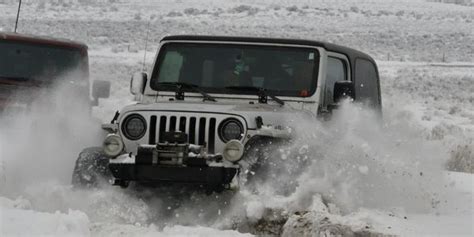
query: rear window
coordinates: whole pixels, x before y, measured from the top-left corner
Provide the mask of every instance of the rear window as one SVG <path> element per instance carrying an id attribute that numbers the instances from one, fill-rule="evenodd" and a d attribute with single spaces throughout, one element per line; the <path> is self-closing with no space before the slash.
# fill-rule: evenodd
<path id="1" fill-rule="evenodd" d="M 44 81 L 59 77 L 63 74 L 73 72 L 82 77 L 87 77 L 87 72 L 86 59 L 78 49 L 72 49 L 39 44 L 4 41 L 0 41 L 0 77 L 10 79 L 31 79 Z"/>

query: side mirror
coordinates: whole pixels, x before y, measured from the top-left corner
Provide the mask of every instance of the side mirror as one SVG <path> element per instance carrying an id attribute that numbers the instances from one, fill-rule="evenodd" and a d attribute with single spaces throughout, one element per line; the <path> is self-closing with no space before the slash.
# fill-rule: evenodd
<path id="1" fill-rule="evenodd" d="M 110 95 L 110 91 L 111 83 L 108 81 L 98 80 L 94 80 L 93 83 L 92 88 L 93 106 L 97 106 L 98 104 L 98 99 L 101 98 L 108 98 Z"/>
<path id="2" fill-rule="evenodd" d="M 130 90 L 131 94 L 138 96 L 143 95 L 144 93 L 145 88 L 147 80 L 147 74 L 142 72 L 138 72 L 140 73 L 136 73 L 132 76 L 130 86 Z"/>
<path id="3" fill-rule="evenodd" d="M 337 103 L 346 98 L 350 98 L 354 99 L 354 85 L 352 81 L 337 81 L 334 86 L 333 99 L 334 102 Z"/>

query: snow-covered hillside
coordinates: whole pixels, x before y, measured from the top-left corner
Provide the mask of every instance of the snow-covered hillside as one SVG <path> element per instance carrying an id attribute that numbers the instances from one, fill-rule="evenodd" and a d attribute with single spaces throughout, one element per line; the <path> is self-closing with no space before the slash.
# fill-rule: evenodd
<path id="1" fill-rule="evenodd" d="M 207 196 L 197 193 L 174 195 L 163 190 L 136 192 L 133 188 L 125 190 L 114 187 L 84 191 L 72 190 L 69 184 L 75 158 L 82 147 L 101 143 L 93 122 L 74 118 L 59 129 L 55 117 L 66 116 L 61 110 L 46 115 L 34 112 L 10 121 L 1 120 L 0 147 L 0 188 L 0 236 L 224 236 L 235 236 L 257 234 L 310 235 L 322 230 L 350 234 L 380 233 L 407 236 L 472 236 L 474 223 L 473 175 L 474 145 L 474 34 L 472 29 L 474 14 L 472 6 L 420 0 L 340 0 L 328 1 L 290 0 L 233 1 L 211 0 L 109 0 L 105 1 L 79 0 L 24 0 L 18 32 L 80 40 L 89 45 L 91 79 L 104 79 L 112 82 L 111 98 L 100 102 L 92 113 L 101 120 L 110 121 L 115 111 L 132 102 L 128 84 L 131 75 L 142 68 L 145 38 L 149 31 L 147 64 L 148 70 L 160 38 L 169 34 L 244 35 L 317 39 L 349 46 L 367 52 L 376 59 L 380 68 L 385 125 L 383 129 L 371 129 L 372 118 L 358 108 L 349 105 L 342 109 L 331 123 L 311 125 L 302 122 L 301 128 L 319 139 L 295 144 L 303 148 L 310 147 L 315 164 L 294 177 L 299 187 L 289 196 L 278 196 L 273 181 L 262 184 L 258 195 L 244 188 L 237 193 Z M 16 0 L 0 0 L 0 30 L 13 30 L 16 12 Z M 63 140 L 65 133 L 74 135 L 74 141 Z M 31 129 L 32 118 L 41 122 Z"/>

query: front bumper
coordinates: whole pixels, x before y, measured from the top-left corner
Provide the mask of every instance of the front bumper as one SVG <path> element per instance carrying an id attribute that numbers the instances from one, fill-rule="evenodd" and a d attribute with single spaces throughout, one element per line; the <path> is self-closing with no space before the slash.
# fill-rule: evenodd
<path id="1" fill-rule="evenodd" d="M 126 181 L 134 181 L 150 183 L 161 182 L 187 183 L 206 184 L 229 184 L 236 174 L 238 170 L 237 168 L 217 167 L 188 167 L 147 165 L 128 164 L 124 164 L 110 163 L 109 167 L 113 175 L 117 180 Z"/>
<path id="2" fill-rule="evenodd" d="M 192 145 L 184 144 L 166 144 L 160 144 L 156 146 L 145 145 L 139 146 L 137 155 L 129 154 L 123 154 L 109 161 L 109 168 L 116 182 L 114 183 L 121 183 L 131 181 L 146 183 L 171 182 L 172 183 L 188 183 L 210 185 L 230 184 L 239 170 L 239 166 L 231 163 L 222 159 L 221 155 L 207 155 L 199 154 L 199 149 Z"/>

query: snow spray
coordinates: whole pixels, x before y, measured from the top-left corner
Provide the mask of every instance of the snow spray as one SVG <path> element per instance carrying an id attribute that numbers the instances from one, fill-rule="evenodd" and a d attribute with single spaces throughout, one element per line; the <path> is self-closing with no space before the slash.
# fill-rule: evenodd
<path id="1" fill-rule="evenodd" d="M 344 214 L 362 208 L 378 208 L 388 210 L 392 208 L 409 209 L 413 211 L 431 211 L 441 201 L 443 194 L 443 165 L 448 157 L 447 153 L 437 141 L 426 141 L 416 129 L 410 126 L 410 121 L 402 121 L 396 117 L 385 118 L 383 124 L 375 112 L 354 104 L 344 103 L 340 109 L 335 110 L 331 121 L 298 120 L 290 119 L 289 124 L 299 124 L 294 129 L 295 138 L 291 144 L 276 150 L 268 156 L 275 158 L 274 166 L 284 166 L 290 159 L 303 160 L 305 168 L 300 172 L 279 174 L 258 185 L 255 191 L 244 191 L 248 205 L 272 208 L 283 207 L 289 212 L 304 211 L 311 207 L 313 195 L 321 195 L 325 200 L 338 206 Z M 282 182 L 293 181 L 294 191 L 280 196 Z M 249 208 L 251 214 L 255 215 L 255 208 Z"/>
<path id="2" fill-rule="evenodd" d="M 54 180 L 66 185 L 70 183 L 72 171 L 77 156 L 81 149 L 88 145 L 100 144 L 100 124 L 91 118 L 89 101 L 83 99 L 77 90 L 77 86 L 86 86 L 85 80 L 77 80 L 77 73 L 70 72 L 54 80 L 59 82 L 49 88 L 39 89 L 35 88 L 35 93 L 38 92 L 33 101 L 30 105 L 25 105 L 23 109 L 11 109 L 7 108 L 1 119 L 2 151 L 2 159 L 4 163 L 5 174 L 7 182 L 5 188 L 11 191 L 20 191 L 27 186 L 36 184 L 43 181 Z M 15 101 L 15 97 L 25 96 L 16 94 L 12 101 Z"/>

